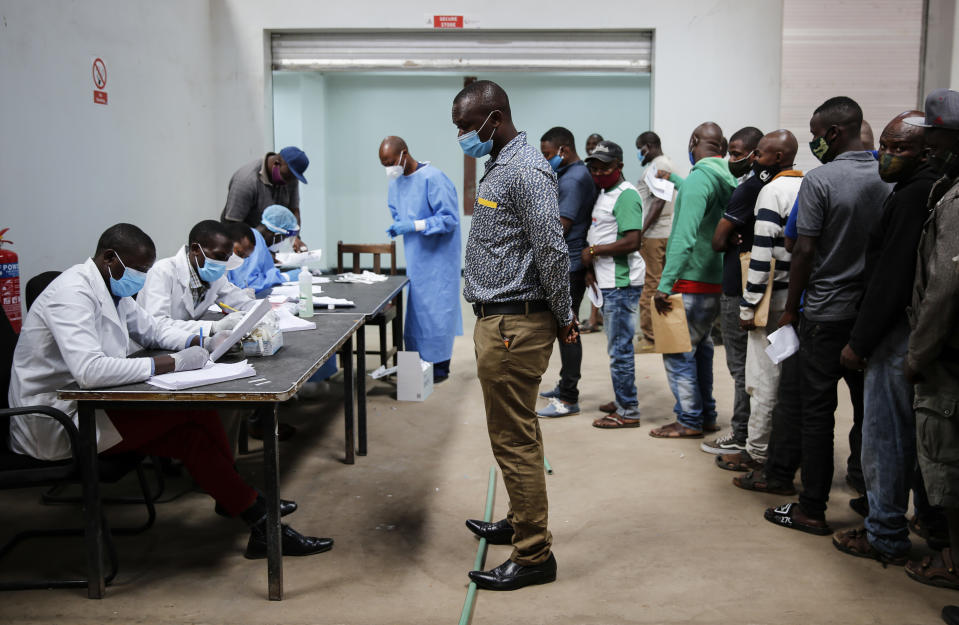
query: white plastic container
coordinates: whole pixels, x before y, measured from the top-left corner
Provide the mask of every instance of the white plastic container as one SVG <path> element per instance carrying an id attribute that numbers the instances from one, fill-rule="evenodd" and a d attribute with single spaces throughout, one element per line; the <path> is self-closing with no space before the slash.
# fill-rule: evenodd
<path id="1" fill-rule="evenodd" d="M 298 277 L 299 297 L 298 308 L 298 316 L 301 318 L 311 318 L 314 312 L 312 286 L 312 276 L 306 266 L 303 266 Z"/>

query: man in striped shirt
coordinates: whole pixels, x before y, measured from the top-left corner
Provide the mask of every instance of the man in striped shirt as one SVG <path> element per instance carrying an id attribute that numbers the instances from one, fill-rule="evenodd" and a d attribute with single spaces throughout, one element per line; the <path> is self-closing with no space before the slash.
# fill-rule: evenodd
<path id="1" fill-rule="evenodd" d="M 747 275 L 747 283 L 740 302 L 740 326 L 748 332 L 746 356 L 746 390 L 750 397 L 750 413 L 745 451 L 718 457 L 716 463 L 723 468 L 745 470 L 760 468 L 766 458 L 780 374 L 780 366 L 772 362 L 765 352 L 767 336 L 777 329 L 779 318 L 784 310 L 787 297 L 791 254 L 784 248 L 784 227 L 797 197 L 803 174 L 792 168 L 798 149 L 797 139 L 789 130 L 778 130 L 763 136 L 757 147 L 753 169 L 756 179 L 764 185 L 759 194 L 754 209 L 753 241 Z M 757 327 L 755 320 L 756 309 L 764 298 L 768 298 L 768 315 L 764 325 Z M 770 278 L 773 282 L 771 291 L 766 295 Z"/>

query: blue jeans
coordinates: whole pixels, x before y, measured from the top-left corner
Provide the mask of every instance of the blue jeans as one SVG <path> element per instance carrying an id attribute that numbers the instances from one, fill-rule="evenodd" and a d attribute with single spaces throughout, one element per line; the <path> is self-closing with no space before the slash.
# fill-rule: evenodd
<path id="1" fill-rule="evenodd" d="M 634 335 L 637 309 L 642 292 L 642 285 L 616 288 L 601 289 L 604 300 L 602 310 L 610 360 L 610 371 L 618 414 L 623 417 L 635 419 L 639 418 L 637 391 L 635 383 L 635 360 L 632 340 Z"/>
<path id="2" fill-rule="evenodd" d="M 889 333 L 870 356 L 865 372 L 864 415 L 862 430 L 862 463 L 870 512 L 865 521 L 869 542 L 879 551 L 888 556 L 907 555 L 911 546 L 906 518 L 916 456 L 916 427 L 913 406 L 914 389 L 906 380 L 903 371 L 904 361 L 908 346 L 909 327 L 904 321 Z"/>
<path id="3" fill-rule="evenodd" d="M 692 348 L 690 352 L 675 354 L 664 354 L 663 359 L 670 388 L 676 400 L 674 411 L 680 424 L 694 430 L 702 430 L 705 425 L 711 426 L 715 424 L 717 417 L 713 395 L 713 362 L 714 348 L 710 333 L 720 309 L 720 294 L 695 294 L 683 293 L 683 300 Z"/>

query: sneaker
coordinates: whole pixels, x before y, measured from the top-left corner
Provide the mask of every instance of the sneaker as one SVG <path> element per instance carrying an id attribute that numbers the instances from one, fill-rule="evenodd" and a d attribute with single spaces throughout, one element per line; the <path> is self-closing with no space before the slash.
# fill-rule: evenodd
<path id="1" fill-rule="evenodd" d="M 701 445 L 702 451 L 717 455 L 733 454 L 746 450 L 745 441 L 740 441 L 736 439 L 732 432 L 710 441 L 704 441 Z"/>
<path id="2" fill-rule="evenodd" d="M 537 415 L 541 417 L 551 418 L 568 416 L 577 414 L 581 411 L 577 403 L 568 403 L 556 398 L 551 398 L 549 404 L 541 410 L 537 411 Z"/>
<path id="3" fill-rule="evenodd" d="M 550 390 L 540 392 L 539 395 L 540 397 L 548 399 L 559 398 L 559 394 L 560 392 L 558 386 Z"/>

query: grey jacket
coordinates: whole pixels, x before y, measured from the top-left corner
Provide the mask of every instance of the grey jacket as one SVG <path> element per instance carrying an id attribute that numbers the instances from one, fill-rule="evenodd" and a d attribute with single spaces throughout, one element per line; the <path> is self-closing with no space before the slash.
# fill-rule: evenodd
<path id="1" fill-rule="evenodd" d="M 938 363 L 959 364 L 959 178 L 951 184 L 939 201 L 932 206 L 920 240 L 911 308 L 907 311 L 912 331 L 910 336 L 907 363 L 913 370 L 928 375 L 932 366 Z M 931 200 L 937 196 L 935 188 Z M 936 186 L 943 184 L 941 179 Z"/>

